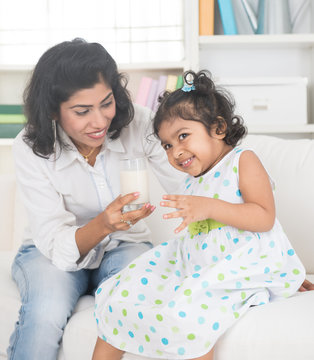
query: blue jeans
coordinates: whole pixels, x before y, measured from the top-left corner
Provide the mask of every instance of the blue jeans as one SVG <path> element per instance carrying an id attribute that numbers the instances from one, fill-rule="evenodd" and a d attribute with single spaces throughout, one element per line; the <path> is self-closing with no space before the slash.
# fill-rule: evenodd
<path id="1" fill-rule="evenodd" d="M 117 247 L 105 253 L 99 268 L 91 270 L 85 269 L 74 272 L 67 272 L 60 270 L 44 257 L 34 245 L 22 246 L 16 256 L 12 266 L 12 275 L 19 289 L 22 303 L 19 314 L 19 318 L 14 331 L 10 338 L 10 342 L 7 352 L 9 360 L 56 360 L 64 328 L 80 296 L 94 292 L 98 284 L 118 272 L 135 258 L 152 247 L 151 243 L 133 243 L 121 241 Z"/>

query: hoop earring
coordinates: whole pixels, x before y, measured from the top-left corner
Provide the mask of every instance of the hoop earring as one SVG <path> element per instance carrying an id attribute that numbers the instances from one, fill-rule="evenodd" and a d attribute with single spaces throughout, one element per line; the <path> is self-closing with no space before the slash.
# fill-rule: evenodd
<path id="1" fill-rule="evenodd" d="M 53 140 L 53 150 L 54 154 L 56 152 L 56 148 L 57 134 L 56 121 L 54 120 L 52 120 L 52 124 Z"/>

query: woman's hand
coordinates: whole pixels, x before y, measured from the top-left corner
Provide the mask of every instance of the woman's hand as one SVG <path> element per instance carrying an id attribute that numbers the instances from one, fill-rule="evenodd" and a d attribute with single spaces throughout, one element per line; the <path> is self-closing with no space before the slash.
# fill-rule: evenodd
<path id="1" fill-rule="evenodd" d="M 209 209 L 209 205 L 212 199 L 205 197 L 200 196 L 184 195 L 164 195 L 163 199 L 168 201 L 163 201 L 159 204 L 163 207 L 177 208 L 177 210 L 171 213 L 163 215 L 163 219 L 183 218 L 182 223 L 175 230 L 175 234 L 181 231 L 192 222 L 206 219 L 211 217 L 207 215 Z"/>
<path id="2" fill-rule="evenodd" d="M 302 292 L 314 290 L 314 284 L 308 280 L 305 279 L 302 285 L 300 286 L 299 291 Z"/>
<path id="3" fill-rule="evenodd" d="M 140 209 L 132 211 L 127 212 L 123 213 L 123 207 L 139 197 L 139 192 L 134 192 L 136 193 L 131 193 L 124 196 L 119 195 L 113 202 L 111 202 L 103 212 L 105 225 L 107 229 L 111 232 L 119 231 L 124 230 L 128 230 L 132 226 L 142 219 L 147 217 L 154 211 L 155 207 L 149 203 L 144 204 Z"/>

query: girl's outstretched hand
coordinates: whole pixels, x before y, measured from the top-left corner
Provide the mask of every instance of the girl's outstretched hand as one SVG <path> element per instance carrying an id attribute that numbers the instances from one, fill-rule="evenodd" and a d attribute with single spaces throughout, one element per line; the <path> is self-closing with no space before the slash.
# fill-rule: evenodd
<path id="1" fill-rule="evenodd" d="M 314 289 L 314 283 L 310 282 L 310 281 L 305 279 L 303 283 L 299 289 L 300 292 L 309 291 L 313 291 Z"/>
<path id="2" fill-rule="evenodd" d="M 156 207 L 148 203 L 144 204 L 140 209 L 127 212 L 123 212 L 123 207 L 128 204 L 139 196 L 139 193 L 131 193 L 124 196 L 119 195 L 116 199 L 107 206 L 103 213 L 105 223 L 107 228 L 112 232 L 124 230 L 128 230 L 132 226 L 142 219 L 150 215 L 155 208 Z"/>
<path id="3" fill-rule="evenodd" d="M 177 233 L 181 231 L 192 222 L 203 220 L 210 216 L 206 216 L 206 210 L 208 210 L 211 199 L 206 197 L 189 195 L 164 195 L 162 199 L 167 200 L 160 203 L 161 206 L 164 207 L 176 208 L 176 211 L 163 215 L 163 219 L 183 218 L 182 223 L 176 228 L 174 232 Z"/>

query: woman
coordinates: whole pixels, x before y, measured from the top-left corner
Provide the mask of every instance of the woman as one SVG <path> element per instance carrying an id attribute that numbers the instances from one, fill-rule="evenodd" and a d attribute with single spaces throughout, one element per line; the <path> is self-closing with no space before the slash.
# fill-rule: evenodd
<path id="1" fill-rule="evenodd" d="M 152 247 L 149 230 L 141 220 L 151 214 L 155 207 L 148 203 L 138 210 L 122 213 L 122 207 L 138 197 L 138 192 L 120 197 L 119 178 L 119 159 L 129 156 L 143 156 L 147 157 L 162 185 L 169 191 L 175 191 L 179 174 L 168 165 L 164 152 L 156 140 L 146 138 L 152 132 L 150 123 L 151 115 L 148 109 L 133 107 L 126 85 L 126 80 L 117 70 L 116 62 L 100 44 L 86 42 L 80 38 L 69 42 L 63 42 L 47 50 L 38 61 L 24 94 L 25 110 L 27 121 L 25 129 L 17 137 L 13 146 L 17 179 L 29 220 L 23 243 L 17 254 L 12 267 L 12 274 L 20 292 L 22 304 L 18 321 L 10 340 L 7 359 L 56 359 L 64 328 L 80 296 L 93 292 L 100 282 L 110 277 L 128 264 L 131 260 Z"/>

